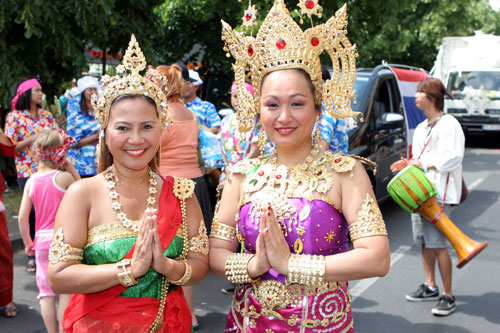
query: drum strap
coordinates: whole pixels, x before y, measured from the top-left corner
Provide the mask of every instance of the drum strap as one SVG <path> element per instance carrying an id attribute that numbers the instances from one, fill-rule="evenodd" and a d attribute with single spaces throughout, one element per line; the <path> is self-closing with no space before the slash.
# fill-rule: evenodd
<path id="1" fill-rule="evenodd" d="M 430 142 L 432 138 L 432 136 L 431 134 L 434 127 L 437 123 L 445 114 L 442 114 L 435 119 L 430 126 L 424 141 L 427 140 L 425 143 L 419 156 L 418 159 L 420 159 L 423 154 L 425 150 L 425 149 Z M 428 137 L 428 141 L 427 139 Z"/>

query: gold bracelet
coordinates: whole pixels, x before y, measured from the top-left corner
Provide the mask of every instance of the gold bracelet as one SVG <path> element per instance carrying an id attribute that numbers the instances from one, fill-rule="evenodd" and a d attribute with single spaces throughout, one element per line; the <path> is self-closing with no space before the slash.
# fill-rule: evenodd
<path id="1" fill-rule="evenodd" d="M 224 240 L 232 242 L 235 238 L 236 233 L 236 229 L 226 224 L 221 223 L 217 221 L 214 218 L 214 223 L 212 224 L 211 235 L 210 233 L 210 238 L 215 238 Z"/>
<path id="2" fill-rule="evenodd" d="M 188 263 L 186 259 L 182 259 L 185 265 L 185 272 L 183 276 L 178 280 L 174 281 L 170 281 L 170 283 L 181 286 L 184 285 L 191 279 L 192 275 L 192 268 L 190 264 Z"/>
<path id="3" fill-rule="evenodd" d="M 251 278 L 248 273 L 248 264 L 252 257 L 254 257 L 254 254 L 244 253 L 235 253 L 228 258 L 225 263 L 225 274 L 228 280 L 232 283 L 251 283 L 257 281 Z"/>
<path id="4" fill-rule="evenodd" d="M 81 261 L 83 258 L 83 249 L 73 247 L 67 243 L 64 242 L 63 228 L 61 226 L 58 231 L 54 235 L 53 240 L 49 248 L 49 262 L 54 265 L 60 262 L 67 261 Z"/>
<path id="5" fill-rule="evenodd" d="M 326 267 L 325 257 L 320 255 L 305 255 L 292 254 L 289 259 L 288 266 L 287 283 L 290 284 L 294 283 L 299 284 L 313 286 L 323 284 Z"/>
<path id="6" fill-rule="evenodd" d="M 138 282 L 133 276 L 130 270 L 129 269 L 128 271 L 126 266 L 130 266 L 132 260 L 128 259 L 124 259 L 117 263 L 117 267 L 123 271 L 118 273 L 118 278 L 122 286 L 127 288 L 138 284 Z"/>
<path id="7" fill-rule="evenodd" d="M 381 213 L 375 201 L 367 194 L 361 208 L 358 212 L 358 219 L 356 222 L 349 224 L 349 229 L 351 241 L 354 241 L 361 238 L 373 236 L 387 236 L 387 232 L 385 224 Z"/>

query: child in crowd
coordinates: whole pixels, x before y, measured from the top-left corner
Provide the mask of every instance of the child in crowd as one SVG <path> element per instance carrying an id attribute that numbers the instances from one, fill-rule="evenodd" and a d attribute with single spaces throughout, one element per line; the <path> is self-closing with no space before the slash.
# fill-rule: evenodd
<path id="1" fill-rule="evenodd" d="M 67 135 L 61 130 L 54 130 L 41 133 L 34 143 L 34 147 L 39 161 L 37 171 L 27 181 L 20 206 L 18 224 L 25 247 L 26 255 L 35 255 L 36 263 L 36 280 L 39 291 L 38 299 L 40 299 L 42 317 L 46 328 L 49 333 L 54 333 L 58 331 L 57 320 L 61 321 L 65 309 L 70 299 L 70 295 L 59 295 L 59 304 L 56 312 L 56 295 L 50 288 L 47 275 L 49 246 L 53 238 L 55 217 L 60 203 L 67 188 L 76 180 L 81 178 L 72 163 L 65 159 L 66 151 L 75 141 L 72 137 Z M 31 239 L 29 231 L 29 215 L 33 205 L 36 211 L 36 232 L 34 240 Z M 62 166 L 67 171 L 58 171 Z"/>

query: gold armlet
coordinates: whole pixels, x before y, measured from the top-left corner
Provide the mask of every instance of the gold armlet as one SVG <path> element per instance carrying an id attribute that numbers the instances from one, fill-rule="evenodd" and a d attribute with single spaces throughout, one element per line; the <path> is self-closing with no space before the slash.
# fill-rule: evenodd
<path id="1" fill-rule="evenodd" d="M 118 272 L 118 278 L 122 286 L 127 288 L 138 284 L 138 282 L 134 277 L 129 269 L 126 269 L 128 265 L 130 269 L 131 261 L 131 259 L 124 259 L 122 260 L 116 264 L 118 268 L 122 270 L 123 271 Z"/>
<path id="2" fill-rule="evenodd" d="M 193 237 L 189 240 L 188 245 L 188 251 L 193 252 L 200 253 L 204 255 L 208 255 L 209 251 L 209 244 L 206 227 L 205 226 L 204 220 L 201 220 L 198 232 L 199 232 L 198 236 Z"/>
<path id="3" fill-rule="evenodd" d="M 385 224 L 380 210 L 376 203 L 369 194 L 367 194 L 361 208 L 358 212 L 358 220 L 355 222 L 349 225 L 349 230 L 351 238 L 351 241 L 366 237 L 375 236 L 387 236 L 387 232 Z"/>
<path id="4" fill-rule="evenodd" d="M 326 267 L 325 257 L 318 255 L 304 255 L 292 254 L 289 259 L 288 263 L 287 284 L 292 284 L 293 283 L 312 286 L 320 285 L 324 282 L 324 278 Z"/>
<path id="5" fill-rule="evenodd" d="M 214 219 L 214 224 L 213 222 L 210 237 L 224 240 L 232 242 L 235 238 L 236 234 L 236 229 L 226 224 L 220 223 Z"/>
<path id="6" fill-rule="evenodd" d="M 63 261 L 81 261 L 83 258 L 83 249 L 75 248 L 68 244 L 64 242 L 63 230 L 61 226 L 58 231 L 54 235 L 54 237 L 49 249 L 49 262 L 53 265 Z"/>
<path id="7" fill-rule="evenodd" d="M 180 286 L 184 285 L 191 279 L 192 275 L 192 268 L 190 264 L 188 263 L 186 259 L 181 260 L 184 262 L 185 266 L 185 272 L 183 276 L 178 280 L 174 281 L 170 281 L 172 284 Z"/>
<path id="8" fill-rule="evenodd" d="M 232 283 L 251 283 L 257 281 L 251 278 L 248 273 L 248 264 L 250 260 L 255 254 L 240 253 L 236 253 L 227 258 L 225 265 L 225 274 L 227 279 Z"/>

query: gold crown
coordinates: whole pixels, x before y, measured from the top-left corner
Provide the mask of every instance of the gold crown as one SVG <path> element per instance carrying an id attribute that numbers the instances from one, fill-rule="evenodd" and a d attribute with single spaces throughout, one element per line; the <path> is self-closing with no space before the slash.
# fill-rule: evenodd
<path id="1" fill-rule="evenodd" d="M 119 65 L 116 69 L 117 75 L 112 76 L 104 75 L 101 79 L 101 87 L 104 91 L 98 100 L 96 95 L 92 95 L 92 104 L 98 121 L 103 129 L 108 126 L 110 108 L 113 101 L 120 96 L 127 94 L 139 94 L 152 98 L 156 104 L 161 128 L 163 129 L 169 122 L 167 116 L 168 107 L 166 97 L 160 87 L 166 83 L 167 79 L 155 70 L 148 70 L 146 76 L 142 76 L 138 73 L 146 68 L 146 61 L 142 51 L 139 46 L 133 33 L 129 44 L 123 59 L 123 65 Z M 131 72 L 128 75 L 127 70 Z"/>
<path id="2" fill-rule="evenodd" d="M 264 76 L 270 72 L 286 69 L 302 69 L 308 73 L 315 87 L 315 100 L 317 104 L 324 103 L 327 111 L 334 117 L 339 118 L 355 117 L 359 112 L 352 111 L 351 100 L 355 95 L 353 88 L 356 72 L 356 57 L 358 56 L 356 46 L 351 44 L 347 37 L 347 6 L 345 5 L 340 9 L 326 23 L 312 27 L 304 31 L 299 26 L 292 18 L 283 0 L 276 0 L 272 8 L 263 22 L 255 38 L 233 30 L 227 23 L 222 20 L 222 39 L 225 43 L 224 50 L 231 53 L 236 60 L 233 66 L 237 87 L 240 109 L 237 114 L 240 124 L 238 128 L 242 131 L 247 131 L 253 128 L 256 114 L 259 110 L 261 83 Z M 326 51 L 332 59 L 333 69 L 333 77 L 323 84 L 320 59 L 320 54 Z M 245 88 L 246 71 L 249 71 L 254 91 L 254 98 Z M 309 18 L 311 13 L 307 12 Z"/>

